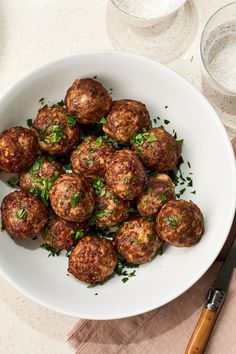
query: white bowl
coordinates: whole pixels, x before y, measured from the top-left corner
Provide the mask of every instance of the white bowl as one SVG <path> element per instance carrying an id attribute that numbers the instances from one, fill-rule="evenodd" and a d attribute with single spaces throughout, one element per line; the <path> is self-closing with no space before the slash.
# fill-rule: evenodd
<path id="1" fill-rule="evenodd" d="M 195 194 L 190 193 L 189 187 L 183 197 L 194 201 L 199 205 L 205 217 L 205 233 L 198 245 L 188 249 L 168 246 L 162 257 L 158 256 L 152 261 L 138 268 L 137 275 L 124 284 L 117 275 L 100 287 L 89 288 L 71 276 L 67 276 L 67 260 L 65 256 L 48 258 L 46 251 L 38 247 L 40 240 L 14 241 L 4 231 L 0 238 L 0 271 L 13 286 L 33 300 L 53 310 L 69 315 L 91 319 L 112 319 L 126 317 L 149 311 L 165 304 L 180 295 L 196 282 L 208 269 L 220 251 L 227 237 L 234 215 L 236 200 L 236 183 L 234 154 L 226 133 L 218 117 L 206 99 L 186 81 L 170 69 L 142 57 L 128 54 L 104 52 L 91 52 L 71 55 L 58 59 L 35 70 L 13 84 L 0 99 L 0 130 L 17 125 L 26 125 L 26 119 L 34 118 L 40 105 L 38 101 L 43 96 L 46 102 L 55 103 L 63 98 L 67 89 L 75 78 L 96 76 L 107 88 L 113 88 L 113 98 L 134 98 L 144 102 L 153 117 L 159 116 L 172 122 L 165 127 L 171 132 L 174 128 L 178 133 L 178 138 L 184 138 L 183 157 L 186 162 L 182 168 L 185 174 L 189 172 L 187 161 L 191 161 Z M 13 190 L 2 182 L 0 193 L 1 199 Z M 2 180 L 7 177 L 3 175 Z"/>

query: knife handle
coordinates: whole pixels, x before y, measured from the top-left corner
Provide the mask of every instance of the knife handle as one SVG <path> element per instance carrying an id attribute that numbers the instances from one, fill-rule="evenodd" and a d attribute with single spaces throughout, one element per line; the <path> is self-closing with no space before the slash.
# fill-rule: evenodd
<path id="1" fill-rule="evenodd" d="M 224 290 L 216 288 L 210 288 L 208 292 L 207 297 L 205 302 L 205 306 L 201 314 L 195 329 L 191 337 L 185 352 L 185 354 L 202 354 L 204 353 L 209 340 L 217 318 L 225 299 L 226 294 Z"/>
<path id="2" fill-rule="evenodd" d="M 185 354 L 202 354 L 204 353 L 211 334 L 217 318 L 218 317 L 218 313 L 210 310 L 208 308 L 204 308 L 201 314 L 195 329 L 191 337 L 185 352 Z"/>

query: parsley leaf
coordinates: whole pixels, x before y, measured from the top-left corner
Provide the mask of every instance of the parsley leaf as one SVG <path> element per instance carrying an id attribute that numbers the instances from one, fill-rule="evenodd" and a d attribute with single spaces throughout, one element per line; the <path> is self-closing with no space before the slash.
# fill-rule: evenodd
<path id="1" fill-rule="evenodd" d="M 102 117 L 99 123 L 106 124 L 107 122 L 106 118 L 104 117 Z"/>
<path id="2" fill-rule="evenodd" d="M 153 142 L 158 140 L 158 138 L 154 135 L 149 135 L 148 137 L 147 135 L 146 141 L 149 142 Z"/>
<path id="3" fill-rule="evenodd" d="M 81 195 L 82 194 L 75 193 L 77 194 L 73 194 L 71 197 L 70 204 L 71 207 L 76 207 L 78 203 L 79 202 L 83 199 Z"/>
<path id="4" fill-rule="evenodd" d="M 23 208 L 18 210 L 17 209 L 16 216 L 21 219 L 26 219 L 27 215 L 27 211 Z"/>
<path id="5" fill-rule="evenodd" d="M 61 138 L 65 136 L 63 127 L 60 125 L 53 125 L 51 128 L 51 133 L 50 138 L 51 142 L 54 142 L 55 143 L 61 140 Z"/>
<path id="6" fill-rule="evenodd" d="M 70 114 L 68 115 L 67 116 L 67 124 L 70 126 L 75 126 L 77 121 L 76 122 L 76 118 L 72 115 Z"/>
<path id="7" fill-rule="evenodd" d="M 48 257 L 53 256 L 53 257 L 55 256 L 59 256 L 61 252 L 61 250 L 58 250 L 47 244 L 44 244 L 40 245 L 40 247 L 48 251 L 49 252 Z"/>
<path id="8" fill-rule="evenodd" d="M 19 178 L 16 176 L 14 177 L 9 178 L 7 182 L 11 187 L 15 187 L 19 186 Z"/>
<path id="9" fill-rule="evenodd" d="M 174 217 L 167 217 L 163 218 L 163 221 L 168 224 L 169 224 L 172 229 L 176 228 L 178 224 L 179 220 L 180 219 L 176 216 L 172 216 Z"/>
<path id="10" fill-rule="evenodd" d="M 32 119 L 27 119 L 27 126 L 30 127 L 32 126 L 32 121 L 33 123 Z"/>
<path id="11" fill-rule="evenodd" d="M 103 142 L 103 141 L 101 136 L 99 137 L 95 140 L 95 144 L 100 147 L 102 146 Z"/>

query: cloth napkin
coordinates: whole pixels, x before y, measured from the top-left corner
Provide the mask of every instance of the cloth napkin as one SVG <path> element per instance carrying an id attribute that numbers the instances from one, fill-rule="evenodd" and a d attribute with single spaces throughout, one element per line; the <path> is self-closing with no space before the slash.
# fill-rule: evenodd
<path id="1" fill-rule="evenodd" d="M 139 354 L 143 353 L 154 354 L 183 354 L 200 315 L 206 294 L 210 286 L 220 269 L 222 262 L 219 261 L 214 263 L 205 275 L 190 289 L 175 300 L 160 308 L 150 312 L 137 316 L 119 320 L 98 321 L 84 320 L 79 320 L 75 327 L 71 331 L 68 336 L 68 341 L 74 348 L 76 353 L 93 354 L 107 354 L 120 353 Z M 234 271 L 228 295 L 217 322 L 214 330 L 214 334 L 209 343 L 207 351 L 208 354 L 232 354 L 236 353 L 235 329 L 236 325 L 236 271 Z M 218 259 L 224 259 L 232 243 L 236 233 L 236 217 L 225 245 Z M 232 142 L 236 154 L 236 136 Z"/>

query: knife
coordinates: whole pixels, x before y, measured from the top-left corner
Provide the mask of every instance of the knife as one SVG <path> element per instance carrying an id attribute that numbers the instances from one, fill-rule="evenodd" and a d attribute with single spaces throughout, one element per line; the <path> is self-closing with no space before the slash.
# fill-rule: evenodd
<path id="1" fill-rule="evenodd" d="M 236 238 L 233 244 L 227 257 L 217 277 L 208 292 L 203 309 L 197 324 L 188 344 L 186 349 L 185 354 L 203 354 L 206 348 L 215 324 L 219 313 L 221 309 L 225 299 L 229 286 L 232 275 L 236 262 Z"/>

